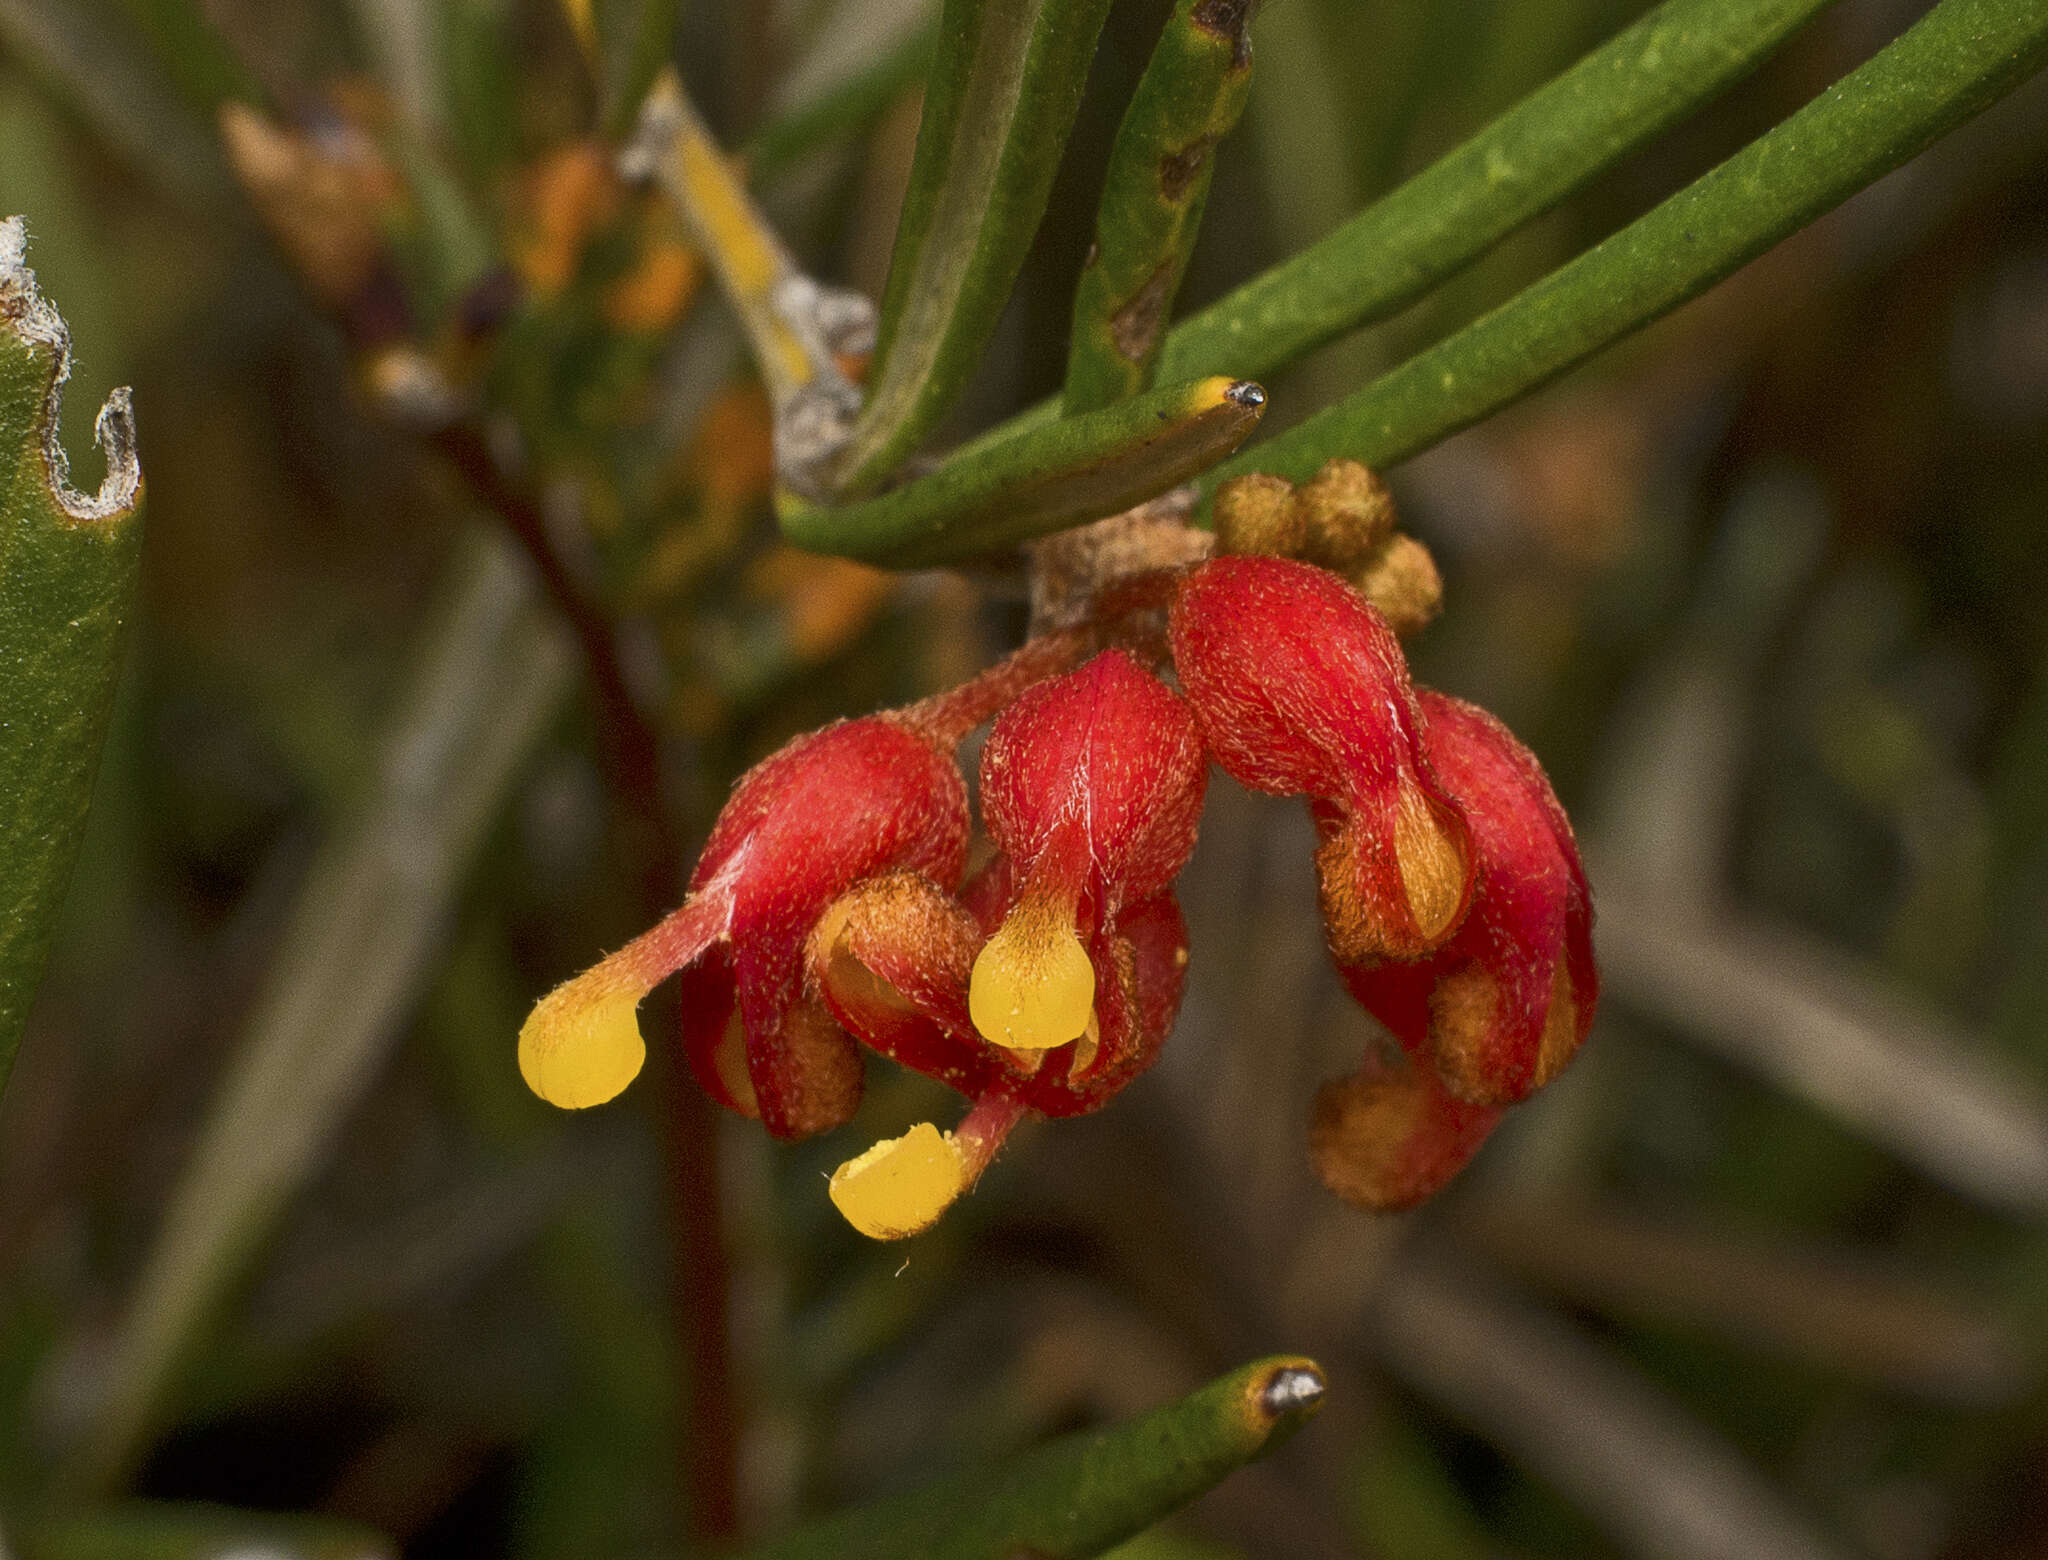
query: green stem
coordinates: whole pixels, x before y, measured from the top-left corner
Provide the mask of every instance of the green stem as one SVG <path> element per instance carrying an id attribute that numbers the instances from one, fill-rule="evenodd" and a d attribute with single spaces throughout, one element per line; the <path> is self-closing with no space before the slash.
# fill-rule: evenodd
<path id="1" fill-rule="evenodd" d="M 1150 388 L 1169 312 L 1194 246 L 1212 178 L 1214 145 L 1235 125 L 1247 99 L 1250 81 L 1249 0 L 1178 0 L 1123 118 L 1108 165 L 1091 254 L 1077 285 L 1064 405 L 1067 415 L 1097 409 Z"/>
<path id="2" fill-rule="evenodd" d="M 898 567 L 923 567 L 975 556 L 1128 508 L 1193 477 L 1243 441 L 1262 414 L 1265 398 L 1259 387 L 1218 377 L 1150 393 L 1105 409 L 1033 428 L 1001 443 L 979 445 L 975 453 L 874 499 L 841 508 L 794 506 L 783 513 L 783 533 L 798 546 Z"/>
<path id="3" fill-rule="evenodd" d="M 1640 219 L 1480 320 L 1286 434 L 1206 474 L 1207 485 L 1251 469 L 1304 479 L 1331 455 L 1342 454 L 1376 466 L 1396 463 L 1502 407 L 1698 294 L 1983 110 L 2048 62 L 2048 11 L 2035 0 L 1943 0 L 1907 33 L 1782 124 Z"/>
<path id="4" fill-rule="evenodd" d="M 836 491 L 853 494 L 876 486 L 934 430 L 980 360 L 1045 209 L 1062 149 L 1072 124 L 1109 0 L 946 0 L 907 194 L 882 305 L 877 351 L 865 406 L 837 463 Z"/>

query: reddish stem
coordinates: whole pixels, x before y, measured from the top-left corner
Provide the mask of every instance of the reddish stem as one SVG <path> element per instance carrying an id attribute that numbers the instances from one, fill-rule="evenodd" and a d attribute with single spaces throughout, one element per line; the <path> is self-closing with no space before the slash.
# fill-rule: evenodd
<path id="1" fill-rule="evenodd" d="M 1168 607 L 1186 572 L 1176 569 L 1135 575 L 1106 586 L 1095 599 L 1087 623 L 1040 635 L 966 682 L 898 710 L 894 717 L 937 745 L 951 749 L 1034 684 L 1071 669 L 1104 644 L 1117 643 L 1155 661 L 1164 659 L 1163 633 L 1143 619 Z"/>
<path id="2" fill-rule="evenodd" d="M 714 1106 L 658 1048 L 652 1074 L 659 1096 L 669 1242 L 675 1266 L 670 1291 L 680 1354 L 689 1372 L 690 1389 L 679 1451 L 693 1529 L 700 1539 L 729 1539 L 737 1534 L 738 1407 L 730 1349 L 729 1264 L 724 1234 Z M 682 878 L 682 849 L 662 803 L 660 744 L 656 732 L 630 696 L 609 617 L 577 584 L 549 543 L 540 502 L 505 472 L 474 425 L 455 422 L 436 433 L 433 443 L 520 541 L 579 643 L 596 703 L 601 760 L 627 831 L 626 850 L 642 864 L 639 888 L 644 920 L 653 921 L 670 910 Z"/>

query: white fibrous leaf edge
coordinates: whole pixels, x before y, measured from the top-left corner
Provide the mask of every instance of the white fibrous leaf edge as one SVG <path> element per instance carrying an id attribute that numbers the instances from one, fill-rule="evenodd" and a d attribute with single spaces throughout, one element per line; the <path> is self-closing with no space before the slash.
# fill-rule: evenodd
<path id="1" fill-rule="evenodd" d="M 143 482 L 137 453 L 131 391 L 125 386 L 113 389 L 97 415 L 94 441 L 105 455 L 107 471 L 96 493 L 84 494 L 71 485 L 68 460 L 58 436 L 63 387 L 71 370 L 70 334 L 59 312 L 40 294 L 33 271 L 25 264 L 28 238 L 25 218 L 16 216 L 0 220 L 0 319 L 25 345 L 49 353 L 53 367 L 36 422 L 46 488 L 57 507 L 73 520 L 92 522 L 123 516 L 133 509 Z"/>

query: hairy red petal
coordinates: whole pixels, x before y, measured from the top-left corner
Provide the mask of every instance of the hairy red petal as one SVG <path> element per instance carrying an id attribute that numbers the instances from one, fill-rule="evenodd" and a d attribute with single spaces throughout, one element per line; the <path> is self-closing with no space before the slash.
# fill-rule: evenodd
<path id="1" fill-rule="evenodd" d="M 1512 1104 L 1548 1082 L 1575 1053 L 1591 1025 L 1599 988 L 1591 941 L 1592 905 L 1570 824 L 1533 755 L 1493 716 L 1473 705 L 1427 690 L 1421 696 L 1427 748 L 1437 772 L 1468 820 L 1476 869 L 1472 906 L 1450 942 L 1420 962 L 1348 969 L 1347 981 L 1361 1002 L 1389 1027 L 1412 1056 L 1427 1056 L 1451 1092 L 1479 1104 Z"/>
<path id="2" fill-rule="evenodd" d="M 991 837 L 1027 877 L 1069 829 L 1080 828 L 1086 893 L 1104 916 L 1162 891 L 1180 871 L 1193 847 L 1206 781 L 1205 763 L 1195 722 L 1184 702 L 1122 651 L 1104 652 L 1077 670 L 1029 688 L 994 724 L 981 763 L 981 805 Z"/>
<path id="3" fill-rule="evenodd" d="M 1465 909 L 1471 878 L 1464 823 L 1433 774 L 1421 747 L 1419 714 L 1399 644 L 1381 615 L 1344 581 L 1321 569 L 1282 558 L 1228 556 L 1207 562 L 1187 579 L 1172 609 L 1170 632 L 1177 672 L 1210 751 L 1224 770 L 1251 789 L 1312 797 L 1323 842 L 1317 861 L 1325 925 L 1339 962 L 1420 954 L 1447 937 Z"/>
<path id="4" fill-rule="evenodd" d="M 968 823 L 965 783 L 950 756 L 888 716 L 838 723 L 798 738 L 742 776 L 711 834 L 691 882 L 693 896 L 722 899 L 731 906 L 723 945 L 731 974 L 722 982 L 691 982 L 684 999 L 729 1009 L 735 997 L 745 1035 L 746 1069 L 761 1120 L 780 1138 L 820 1130 L 858 1099 L 858 1059 L 851 1041 L 819 1011 L 799 1012 L 804 942 L 831 901 L 866 877 L 904 867 L 955 884 L 964 868 Z M 724 1017 L 685 1013 L 686 1046 L 697 1074 L 720 1101 L 744 1110 L 749 1102 L 709 1063 L 724 1043 Z"/>

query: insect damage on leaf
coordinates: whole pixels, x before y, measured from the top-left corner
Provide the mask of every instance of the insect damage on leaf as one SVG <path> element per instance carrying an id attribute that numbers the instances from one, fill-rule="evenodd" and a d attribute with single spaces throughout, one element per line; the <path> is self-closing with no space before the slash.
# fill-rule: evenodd
<path id="1" fill-rule="evenodd" d="M 141 485 L 130 390 L 125 386 L 112 390 L 95 423 L 95 443 L 105 452 L 107 471 L 97 492 L 89 495 L 74 489 L 69 478 L 69 463 L 58 436 L 61 393 L 71 368 L 69 333 L 60 315 L 42 296 L 25 261 L 27 237 L 25 220 L 17 215 L 0 223 L 0 317 L 30 349 L 48 352 L 54 364 L 35 422 L 48 496 L 72 519 L 87 522 L 106 520 L 130 512 L 139 498 Z"/>

